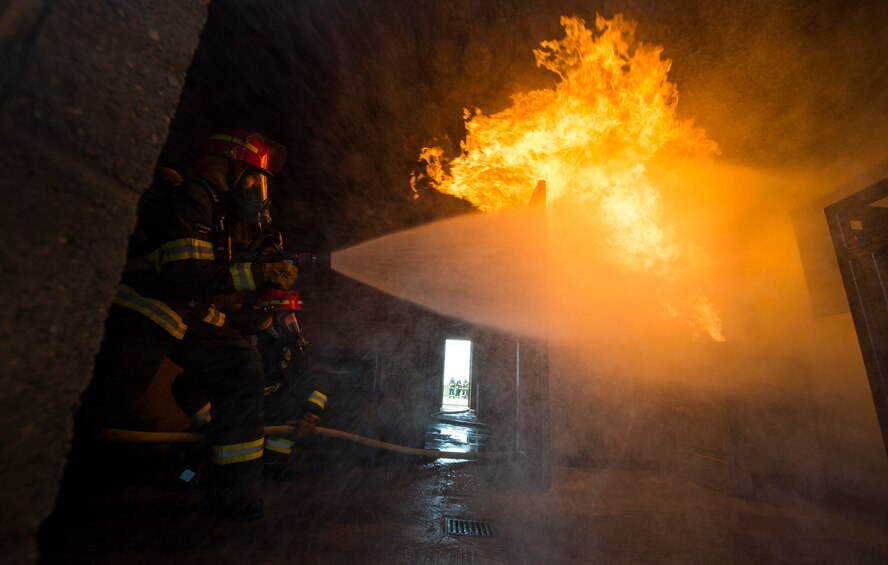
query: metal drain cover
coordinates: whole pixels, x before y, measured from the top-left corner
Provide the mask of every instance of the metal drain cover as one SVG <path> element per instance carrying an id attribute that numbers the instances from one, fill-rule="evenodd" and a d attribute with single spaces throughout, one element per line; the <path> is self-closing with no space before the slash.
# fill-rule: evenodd
<path id="1" fill-rule="evenodd" d="M 492 537 L 495 535 L 491 522 L 480 520 L 468 520 L 450 517 L 445 517 L 445 529 L 447 534 L 477 537 Z"/>

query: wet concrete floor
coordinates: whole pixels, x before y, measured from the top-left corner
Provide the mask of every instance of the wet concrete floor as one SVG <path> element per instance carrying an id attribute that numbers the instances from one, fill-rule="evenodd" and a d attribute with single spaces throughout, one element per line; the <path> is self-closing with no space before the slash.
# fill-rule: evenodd
<path id="1" fill-rule="evenodd" d="M 115 456 L 90 471 L 94 480 L 65 488 L 57 510 L 41 532 L 41 563 L 140 564 L 170 563 L 183 564 L 393 564 L 702 563 L 888 563 L 888 509 L 850 501 L 814 502 L 794 497 L 746 500 L 657 472 L 555 466 L 550 490 L 532 489 L 521 482 L 521 463 L 454 461 L 383 455 L 368 449 L 337 445 L 316 446 L 307 449 L 301 478 L 295 482 L 262 481 L 267 516 L 256 524 L 221 523 L 198 512 L 203 495 L 200 490 L 183 493 L 163 492 L 157 483 L 164 458 L 161 449 L 118 446 Z M 428 430 L 429 443 L 448 449 L 472 449 L 485 438 L 473 427 L 438 423 Z M 446 518 L 480 521 L 491 528 L 493 536 L 475 537 L 446 532 Z"/>

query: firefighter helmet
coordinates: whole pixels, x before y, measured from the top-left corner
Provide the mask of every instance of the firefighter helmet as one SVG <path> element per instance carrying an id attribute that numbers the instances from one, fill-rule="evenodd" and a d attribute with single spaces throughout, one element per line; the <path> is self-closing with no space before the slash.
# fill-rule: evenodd
<path id="1" fill-rule="evenodd" d="M 285 148 L 279 144 L 259 133 L 236 129 L 226 129 L 211 135 L 206 141 L 204 152 L 209 155 L 217 155 L 241 162 L 260 170 L 270 175 L 280 171 L 285 159 Z"/>
<path id="2" fill-rule="evenodd" d="M 270 288 L 263 292 L 259 300 L 259 307 L 268 310 L 273 310 L 279 312 L 292 312 L 300 310 L 302 306 L 302 302 L 297 292 L 292 290 L 286 290 Z"/>
<path id="3" fill-rule="evenodd" d="M 302 302 L 296 291 L 271 288 L 263 292 L 256 307 L 269 312 L 274 312 L 274 330 L 295 339 L 292 343 L 300 352 L 305 350 L 309 344 L 303 335 L 295 312 L 302 309 Z"/>

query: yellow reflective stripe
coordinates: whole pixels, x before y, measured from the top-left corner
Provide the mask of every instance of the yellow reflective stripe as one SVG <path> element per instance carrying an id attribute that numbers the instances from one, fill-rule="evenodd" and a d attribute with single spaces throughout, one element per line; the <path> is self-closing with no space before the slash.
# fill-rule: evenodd
<path id="1" fill-rule="evenodd" d="M 256 286 L 252 272 L 251 263 L 235 263 L 229 268 L 236 291 L 247 291 L 256 290 Z"/>
<path id="2" fill-rule="evenodd" d="M 264 438 L 249 442 L 217 446 L 213 446 L 213 462 L 216 464 L 231 464 L 253 460 L 262 457 Z"/>
<path id="3" fill-rule="evenodd" d="M 197 412 L 191 416 L 192 421 L 199 426 L 204 425 L 208 423 L 212 420 L 212 414 L 210 413 L 211 407 L 211 403 L 207 403 L 206 405 Z"/>
<path id="4" fill-rule="evenodd" d="M 325 408 L 327 401 L 327 396 L 319 391 L 315 390 L 311 394 L 308 399 L 308 402 L 314 403 L 318 406 L 323 410 Z"/>
<path id="5" fill-rule="evenodd" d="M 158 249 L 145 256 L 148 261 L 149 261 L 156 271 L 160 271 L 161 264 L 160 261 L 160 249 Z"/>
<path id="6" fill-rule="evenodd" d="M 227 141 L 238 145 L 245 146 L 253 152 L 258 154 L 259 150 L 256 146 L 245 142 L 244 140 L 230 136 L 220 134 L 211 136 L 210 137 L 211 140 L 216 140 Z"/>
<path id="7" fill-rule="evenodd" d="M 214 140 L 219 140 L 226 141 L 234 143 L 238 145 L 244 145 L 244 141 L 241 139 L 226 135 L 220 134 L 215 135 L 211 135 L 209 139 Z"/>
<path id="8" fill-rule="evenodd" d="M 327 402 L 328 398 L 325 394 L 318 390 L 314 390 L 311 395 L 315 395 L 321 400 L 325 403 Z"/>
<path id="9" fill-rule="evenodd" d="M 292 453 L 292 449 L 295 442 L 291 440 L 280 437 L 270 436 L 266 438 L 265 448 L 272 451 L 288 455 Z"/>
<path id="10" fill-rule="evenodd" d="M 211 305 L 207 314 L 202 321 L 218 327 L 222 327 L 225 323 L 225 314 L 216 309 L 215 305 Z"/>
<path id="11" fill-rule="evenodd" d="M 207 241 L 191 238 L 182 238 L 184 239 L 175 240 L 164 243 L 159 250 L 159 259 L 155 264 L 163 265 L 170 262 L 184 260 L 202 260 L 213 261 L 215 258 L 212 243 Z"/>
<path id="12" fill-rule="evenodd" d="M 179 315 L 163 302 L 143 297 L 131 288 L 123 284 L 119 284 L 112 302 L 117 305 L 125 307 L 144 315 L 156 323 L 177 339 L 183 339 L 187 326 Z"/>

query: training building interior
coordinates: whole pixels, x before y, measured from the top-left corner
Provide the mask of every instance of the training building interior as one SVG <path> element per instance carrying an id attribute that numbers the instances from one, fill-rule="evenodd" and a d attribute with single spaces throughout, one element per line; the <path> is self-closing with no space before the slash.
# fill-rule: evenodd
<path id="1" fill-rule="evenodd" d="M 884 140 L 888 129 L 888 50 L 882 29 L 888 10 L 884 2 L 556 0 L 358 1 L 128 1 L 14 0 L 0 7 L 0 113 L 5 134 L 3 208 L 2 372 L 0 466 L 0 550 L 11 563 L 243 564 L 324 563 L 888 563 L 888 356 L 888 303 L 883 285 L 888 177 Z M 296 480 L 261 482 L 266 517 L 254 523 L 224 522 L 201 514 L 202 489 L 174 492 L 164 484 L 169 444 L 77 437 L 73 424 L 103 338 L 104 323 L 126 256 L 140 198 L 161 165 L 189 174 L 200 135 L 219 126 L 262 132 L 287 147 L 285 168 L 270 181 L 273 217 L 287 248 L 300 254 L 298 319 L 313 355 L 334 369 L 336 383 L 321 426 L 370 442 L 319 434 L 302 439 L 292 459 Z M 598 260 L 622 243 L 582 232 L 564 246 L 553 234 L 571 234 L 555 173 L 541 172 L 521 195 L 520 236 L 493 220 L 471 200 L 418 184 L 422 149 L 439 145 L 452 155 L 473 150 L 466 133 L 502 114 L 516 130 L 521 93 L 554 92 L 561 80 L 533 55 L 543 42 L 561 38 L 575 15 L 589 27 L 618 15 L 633 23 L 634 45 L 661 46 L 677 111 L 719 145 L 701 176 L 719 179 L 708 192 L 676 182 L 663 189 L 679 237 L 694 237 L 709 257 L 688 253 L 689 272 L 706 272 L 706 290 L 721 318 L 709 334 L 684 319 L 695 307 L 672 307 L 668 275 L 633 275 Z M 180 432 L 189 424 L 168 393 L 178 368 L 168 360 L 132 411 L 132 431 Z"/>

